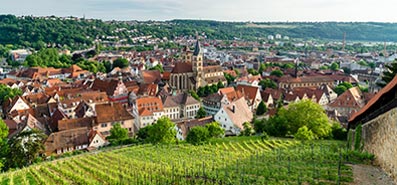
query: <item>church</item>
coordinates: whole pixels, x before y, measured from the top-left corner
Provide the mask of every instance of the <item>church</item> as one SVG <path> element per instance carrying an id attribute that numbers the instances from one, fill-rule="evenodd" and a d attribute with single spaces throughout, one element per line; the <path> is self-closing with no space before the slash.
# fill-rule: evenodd
<path id="1" fill-rule="evenodd" d="M 204 58 L 204 54 L 198 39 L 195 45 L 194 51 L 191 51 L 187 45 L 183 50 L 182 57 L 182 61 L 176 63 L 172 71 L 171 71 L 169 83 L 172 88 L 178 91 L 196 90 L 200 87 L 203 87 L 207 85 L 217 84 L 218 82 L 222 82 L 226 86 L 227 81 L 224 76 L 222 67 L 218 65 L 216 66 L 204 66 L 203 62 Z"/>

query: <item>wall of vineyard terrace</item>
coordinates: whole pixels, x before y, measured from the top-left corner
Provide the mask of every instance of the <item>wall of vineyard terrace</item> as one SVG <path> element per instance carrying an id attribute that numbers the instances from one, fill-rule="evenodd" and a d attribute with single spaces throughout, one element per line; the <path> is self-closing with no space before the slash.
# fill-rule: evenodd
<path id="1" fill-rule="evenodd" d="M 375 154 L 377 164 L 378 164 L 393 177 L 394 181 L 397 182 L 397 159 L 396 161 L 397 153 L 397 107 L 387 112 L 362 125 L 362 141 L 364 146 L 364 150 L 369 152 Z M 354 138 L 353 141 L 354 144 Z"/>

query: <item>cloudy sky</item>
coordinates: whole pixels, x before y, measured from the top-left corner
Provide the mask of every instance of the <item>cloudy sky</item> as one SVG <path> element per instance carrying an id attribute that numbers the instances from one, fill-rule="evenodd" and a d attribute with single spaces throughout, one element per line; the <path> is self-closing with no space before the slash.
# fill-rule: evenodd
<path id="1" fill-rule="evenodd" d="M 68 16 L 70 15 L 80 17 L 84 15 L 88 18 L 98 18 L 108 20 L 160 20 L 183 19 L 204 19 L 230 21 L 368 21 L 391 22 L 397 22 L 397 16 L 394 14 L 397 1 L 393 0 L 284 0 L 0 0 L 0 14 L 31 15 L 41 16 L 45 15 Z"/>

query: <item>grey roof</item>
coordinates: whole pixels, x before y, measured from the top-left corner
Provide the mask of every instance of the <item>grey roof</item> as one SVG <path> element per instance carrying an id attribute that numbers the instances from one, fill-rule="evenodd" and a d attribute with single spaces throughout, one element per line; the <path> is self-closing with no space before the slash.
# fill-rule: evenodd
<path id="1" fill-rule="evenodd" d="M 194 52 L 193 53 L 194 56 L 199 56 L 197 55 L 202 54 L 202 50 L 198 39 L 197 39 Z"/>
<path id="2" fill-rule="evenodd" d="M 181 105 L 189 105 L 196 104 L 200 103 L 200 102 L 193 98 L 190 94 L 186 93 L 181 93 L 174 96 L 168 96 L 165 100 L 163 104 L 164 104 L 164 107 L 175 107 Z"/>

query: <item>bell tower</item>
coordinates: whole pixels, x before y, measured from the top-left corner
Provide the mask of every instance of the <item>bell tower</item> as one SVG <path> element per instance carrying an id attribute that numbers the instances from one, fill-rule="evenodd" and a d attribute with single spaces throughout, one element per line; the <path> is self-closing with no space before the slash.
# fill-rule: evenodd
<path id="1" fill-rule="evenodd" d="M 204 79 L 203 66 L 203 59 L 204 55 L 200 45 L 199 38 L 197 35 L 197 40 L 195 46 L 195 48 L 193 54 L 193 59 L 192 66 L 194 74 L 196 78 L 196 88 L 206 85 L 204 84 L 203 83 Z"/>

